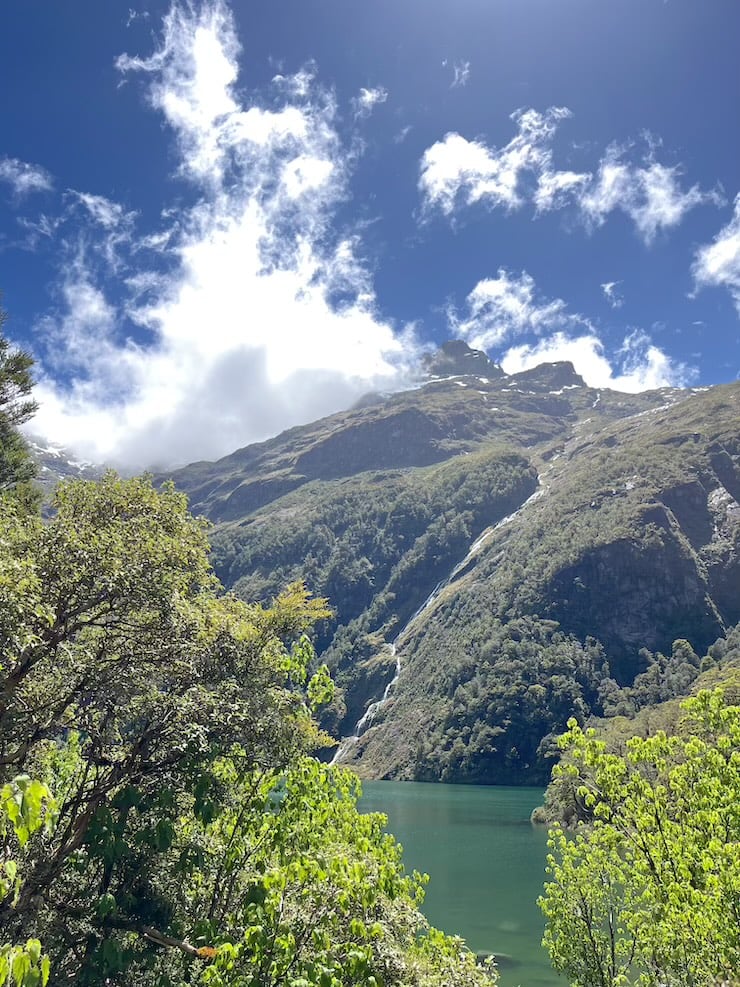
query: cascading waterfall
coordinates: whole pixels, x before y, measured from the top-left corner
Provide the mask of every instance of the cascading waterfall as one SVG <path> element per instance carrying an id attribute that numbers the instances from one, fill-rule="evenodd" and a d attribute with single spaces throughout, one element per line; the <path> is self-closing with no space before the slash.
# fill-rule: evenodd
<path id="1" fill-rule="evenodd" d="M 330 763 L 334 765 L 339 764 L 347 753 L 372 724 L 378 712 L 388 701 L 401 673 L 401 663 L 397 648 L 400 638 L 409 628 L 435 601 L 440 594 L 455 580 L 494 532 L 506 525 L 516 518 L 525 507 L 537 499 L 545 492 L 545 488 L 539 488 L 514 512 L 483 531 L 471 545 L 466 555 L 443 580 L 439 581 L 422 605 L 417 609 L 390 645 L 391 654 L 395 659 L 395 670 L 393 678 L 385 687 L 382 697 L 371 703 L 355 725 L 352 735 L 341 740 Z"/>

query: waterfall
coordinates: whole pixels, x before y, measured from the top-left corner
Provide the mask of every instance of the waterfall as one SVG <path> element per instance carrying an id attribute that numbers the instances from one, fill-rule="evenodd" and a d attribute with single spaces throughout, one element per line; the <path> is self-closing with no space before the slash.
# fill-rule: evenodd
<path id="1" fill-rule="evenodd" d="M 353 747 L 362 735 L 372 724 L 374 718 L 380 708 L 388 701 L 391 692 L 399 679 L 401 669 L 401 665 L 396 646 L 398 636 L 390 646 L 391 654 L 395 659 L 395 671 L 393 677 L 385 687 L 382 697 L 369 705 L 363 715 L 356 723 L 352 735 L 342 739 L 330 763 L 334 765 L 340 763 L 345 753 Z"/>
<path id="2" fill-rule="evenodd" d="M 536 500 L 545 492 L 545 488 L 540 487 L 516 510 L 482 532 L 471 545 L 465 557 L 455 565 L 447 577 L 439 581 L 424 602 L 414 613 L 390 645 L 391 654 L 395 659 L 395 669 L 394 676 L 385 688 L 382 697 L 371 703 L 355 725 L 352 735 L 342 738 L 330 763 L 333 765 L 341 763 L 344 757 L 371 726 L 379 710 L 387 703 L 400 676 L 401 663 L 397 648 L 398 643 L 401 637 L 417 619 L 424 612 L 432 606 L 443 590 L 451 584 L 464 569 L 481 548 L 495 532 L 515 519 L 526 506 Z"/>

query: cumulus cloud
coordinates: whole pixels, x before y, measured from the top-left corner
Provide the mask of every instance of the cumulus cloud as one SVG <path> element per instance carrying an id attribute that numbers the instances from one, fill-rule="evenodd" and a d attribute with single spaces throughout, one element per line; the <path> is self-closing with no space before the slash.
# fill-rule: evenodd
<path id="1" fill-rule="evenodd" d="M 610 361 L 603 342 L 594 331 L 575 336 L 559 331 L 533 344 L 523 344 L 511 348 L 502 355 L 500 362 L 506 373 L 517 373 L 545 362 L 570 361 L 589 386 L 597 388 L 608 388 L 631 393 L 668 386 L 683 387 L 693 379 L 694 372 L 682 364 L 676 363 L 663 351 L 654 345 L 644 333 L 635 332 L 628 335 Z"/>
<path id="2" fill-rule="evenodd" d="M 557 169 L 554 165 L 553 139 L 560 123 L 572 115 L 566 107 L 552 107 L 544 113 L 531 109 L 514 113 L 511 118 L 517 124 L 518 134 L 502 148 L 490 147 L 481 141 L 470 141 L 454 131 L 427 149 L 421 158 L 419 186 L 425 213 L 438 209 L 449 217 L 460 208 L 480 202 L 490 208 L 517 209 L 528 203 L 534 206 L 536 214 L 572 207 L 590 230 L 603 225 L 609 215 L 620 209 L 630 218 L 643 241 L 649 245 L 658 233 L 678 225 L 689 210 L 706 203 L 721 204 L 722 198 L 715 190 L 705 191 L 696 185 L 684 190 L 681 181 L 681 168 L 664 166 L 655 159 L 656 142 L 649 139 L 647 153 L 637 162 L 628 159 L 628 149 L 612 146 L 606 150 L 595 172 Z"/>
<path id="3" fill-rule="evenodd" d="M 526 271 L 517 276 L 502 268 L 496 277 L 480 280 L 466 298 L 466 317 L 461 319 L 453 312 L 449 313 L 454 331 L 469 342 L 474 348 L 485 349 L 500 345 L 505 340 L 528 333 L 538 334 L 556 327 L 579 322 L 579 317 L 568 314 L 566 303 L 560 299 L 546 301 L 539 298 L 533 278 Z"/>
<path id="4" fill-rule="evenodd" d="M 51 175 L 41 166 L 28 163 L 15 158 L 4 157 L 0 159 L 0 181 L 9 184 L 15 197 L 21 198 L 35 192 L 49 191 L 53 186 Z"/>
<path id="5" fill-rule="evenodd" d="M 607 302 L 611 308 L 616 309 L 620 308 L 623 304 L 624 300 L 618 289 L 621 281 L 604 282 L 600 286 Z"/>
<path id="6" fill-rule="evenodd" d="M 549 174 L 552 155 L 549 144 L 559 121 L 571 114 L 566 108 L 554 107 L 541 114 L 534 110 L 518 111 L 511 116 L 518 128 L 518 134 L 502 148 L 489 148 L 484 142 L 468 140 L 457 133 L 449 133 L 425 151 L 422 157 L 419 187 L 426 210 L 437 208 L 449 217 L 461 204 L 470 205 L 481 202 L 493 208 L 499 207 L 511 210 L 520 207 L 525 200 L 521 185 L 526 174 Z"/>
<path id="7" fill-rule="evenodd" d="M 722 286 L 729 290 L 739 314 L 740 314 L 740 194 L 735 198 L 733 218 L 719 232 L 712 243 L 701 247 L 696 255 L 693 267 L 693 275 L 697 288 L 708 286 Z"/>
<path id="8" fill-rule="evenodd" d="M 382 87 L 374 88 L 361 88 L 358 96 L 353 99 L 352 103 L 354 110 L 355 118 L 364 118 L 368 117 L 376 106 L 386 102 L 388 98 L 388 91 Z"/>
<path id="9" fill-rule="evenodd" d="M 414 343 L 377 314 L 371 281 L 353 233 L 336 234 L 332 211 L 345 195 L 351 154 L 339 140 L 334 97 L 318 85 L 309 71 L 276 78 L 263 106 L 254 94 L 246 103 L 236 92 L 239 45 L 230 11 L 221 0 L 211 0 L 196 8 L 175 2 L 166 17 L 156 50 L 151 56 L 123 55 L 116 62 L 121 73 L 143 77 L 149 103 L 164 119 L 175 140 L 178 174 L 191 188 L 190 204 L 164 211 L 160 227 L 137 237 L 135 213 L 106 198 L 73 192 L 69 201 L 89 220 L 81 233 L 65 239 L 65 261 L 56 308 L 37 327 L 42 371 L 37 396 L 42 406 L 32 426 L 50 440 L 74 447 L 91 459 L 108 459 L 128 466 L 165 465 L 220 455 L 287 427 L 345 407 L 368 388 L 398 384 L 414 354 Z"/>

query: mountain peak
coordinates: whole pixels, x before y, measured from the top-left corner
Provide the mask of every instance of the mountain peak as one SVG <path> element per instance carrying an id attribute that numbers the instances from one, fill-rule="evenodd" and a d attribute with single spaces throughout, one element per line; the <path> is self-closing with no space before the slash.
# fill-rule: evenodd
<path id="1" fill-rule="evenodd" d="M 586 382 L 576 371 L 572 361 L 558 361 L 556 362 L 543 363 L 519 373 L 512 375 L 512 379 L 525 383 L 531 388 L 549 390 L 578 387 L 587 387 Z"/>
<path id="2" fill-rule="evenodd" d="M 489 359 L 483 351 L 473 349 L 465 341 L 458 339 L 445 341 L 436 352 L 425 357 L 423 363 L 425 375 L 429 377 L 444 377 L 464 375 L 468 375 L 492 379 L 504 376 L 503 370 Z"/>

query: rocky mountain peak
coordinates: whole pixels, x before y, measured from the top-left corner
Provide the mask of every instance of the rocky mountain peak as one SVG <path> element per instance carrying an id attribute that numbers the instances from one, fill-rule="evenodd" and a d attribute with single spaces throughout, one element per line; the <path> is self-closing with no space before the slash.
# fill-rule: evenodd
<path id="1" fill-rule="evenodd" d="M 486 378 L 490 380 L 504 376 L 504 372 L 501 367 L 492 362 L 483 351 L 473 349 L 461 339 L 447 340 L 435 353 L 425 357 L 423 364 L 426 377 L 444 377 L 466 375 Z"/>
<path id="2" fill-rule="evenodd" d="M 523 384 L 532 389 L 552 392 L 554 390 L 587 386 L 584 380 L 576 371 L 573 364 L 569 361 L 560 361 L 542 364 L 514 375 L 511 379 Z"/>

